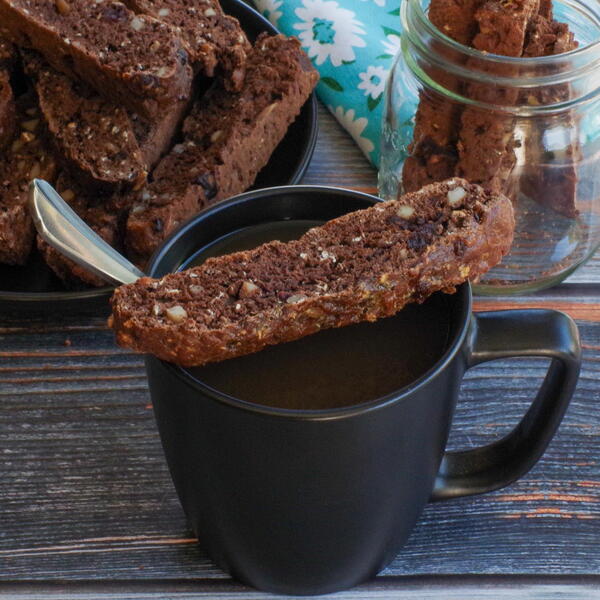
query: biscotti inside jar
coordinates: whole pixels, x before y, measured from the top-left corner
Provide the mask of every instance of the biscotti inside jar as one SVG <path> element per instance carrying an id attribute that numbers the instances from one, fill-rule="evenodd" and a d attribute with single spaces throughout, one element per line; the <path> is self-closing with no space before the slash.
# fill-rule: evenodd
<path id="1" fill-rule="evenodd" d="M 577 45 L 568 25 L 554 19 L 552 0 L 520 0 L 513 2 L 498 0 L 468 0 L 462 3 L 451 0 L 431 0 L 428 11 L 429 20 L 446 36 L 463 45 L 481 51 L 481 55 L 468 51 L 455 62 L 470 75 L 462 78 L 451 68 L 430 68 L 430 74 L 444 93 L 424 86 L 420 91 L 413 138 L 402 168 L 403 191 L 413 191 L 428 183 L 454 175 L 507 195 L 514 201 L 519 200 L 519 192 L 562 215 L 573 218 L 578 214 L 576 203 L 577 175 L 575 165 L 580 154 L 576 116 L 565 118 L 565 128 L 573 132 L 566 147 L 564 164 L 547 165 L 543 155 L 545 128 L 552 128 L 552 119 L 530 119 L 531 125 L 517 124 L 516 108 L 557 105 L 570 99 L 572 93 L 569 84 L 549 85 L 542 90 L 532 87 L 526 92 L 501 82 L 528 72 L 513 61 L 489 60 L 485 58 L 495 55 L 526 59 L 558 55 L 576 49 Z M 546 73 L 551 76 L 554 70 L 549 66 Z"/>

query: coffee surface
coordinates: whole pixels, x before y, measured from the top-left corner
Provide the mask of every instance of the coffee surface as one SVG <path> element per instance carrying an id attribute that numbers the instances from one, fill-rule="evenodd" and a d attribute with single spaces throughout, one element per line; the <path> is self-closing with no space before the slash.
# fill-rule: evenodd
<path id="1" fill-rule="evenodd" d="M 396 391 L 413 382 L 426 372 L 440 359 L 447 347 L 449 335 L 449 310 L 447 296 L 437 293 L 422 305 L 409 305 L 396 315 L 373 323 L 362 323 L 348 327 L 327 330 L 296 341 L 268 348 L 260 352 L 188 370 L 194 377 L 217 390 L 245 401 L 279 408 L 313 410 L 351 406 L 371 401 Z M 200 264 L 210 257 L 251 248 L 274 239 L 285 241 L 298 238 L 309 228 L 321 224 L 316 221 L 280 221 L 242 229 L 220 239 L 203 249 L 185 264 L 185 268 Z"/>

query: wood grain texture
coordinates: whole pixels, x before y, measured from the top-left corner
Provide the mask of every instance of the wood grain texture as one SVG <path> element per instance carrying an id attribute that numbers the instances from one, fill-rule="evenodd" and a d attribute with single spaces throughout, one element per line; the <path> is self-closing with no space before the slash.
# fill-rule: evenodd
<path id="1" fill-rule="evenodd" d="M 510 579 L 503 577 L 429 577 L 425 578 L 415 577 L 391 578 L 380 577 L 376 580 L 347 591 L 320 597 L 336 600 L 354 600 L 366 598 L 381 600 L 462 600 L 475 597 L 481 600 L 549 600 L 553 599 L 570 600 L 592 600 L 600 596 L 600 577 L 518 577 Z M 299 597 L 269 595 L 253 590 L 232 582 L 213 582 L 197 581 L 193 583 L 172 583 L 156 582 L 140 584 L 130 583 L 102 584 L 88 583 L 84 584 L 24 585 L 0 585 L 0 592 L 5 599 L 34 600 L 53 598 L 87 600 L 94 598 L 106 600 L 155 600 L 159 598 L 167 598 L 171 600 L 191 600 L 197 598 L 264 600 L 290 599 Z"/>
<path id="2" fill-rule="evenodd" d="M 74 317 L 43 326 L 37 322 L 29 331 L 18 321 L 9 322 L 0 332 L 0 346 L 3 356 L 0 373 L 0 429 L 4 443 L 0 454 L 2 534 L 0 538 L 0 581 L 123 580 L 170 579 L 174 580 L 221 579 L 228 577 L 213 566 L 186 526 L 165 465 L 152 414 L 140 357 L 114 348 L 112 334 L 99 322 L 80 322 Z M 600 527 L 600 323 L 579 322 L 585 342 L 586 361 L 576 395 L 558 435 L 539 464 L 525 478 L 505 490 L 479 497 L 429 505 L 406 547 L 383 573 L 388 576 L 442 574 L 592 574 L 600 572 L 600 555 L 596 552 Z M 491 442 L 516 423 L 534 394 L 545 369 L 543 360 L 519 360 L 491 362 L 467 373 L 450 443 L 453 449 Z"/>
<path id="3" fill-rule="evenodd" d="M 303 184 L 326 185 L 355 189 L 373 194 L 377 193 L 377 172 L 368 161 L 349 135 L 323 105 L 319 102 L 319 134 L 314 156 L 302 182 Z M 334 147 L 336 152 L 331 152 Z"/>
<path id="4" fill-rule="evenodd" d="M 49 317 L 3 314 L 0 329 L 0 595 L 9 598 L 263 598 L 267 596 L 238 585 L 216 568 L 188 529 L 165 464 L 152 412 L 141 358 L 116 347 L 103 319 L 74 314 Z M 541 461 L 522 480 L 494 494 L 428 505 L 406 546 L 377 580 L 332 598 L 424 599 L 437 598 L 600 598 L 600 475 L 600 285 L 600 264 L 592 261 L 572 282 L 538 294 L 515 298 L 476 298 L 475 310 L 534 307 L 561 308 L 578 320 L 584 347 L 584 365 L 577 391 L 560 430 Z M 465 378 L 450 440 L 452 450 L 491 442 L 514 426 L 533 397 L 547 366 L 543 360 L 517 360 L 491 362 L 471 370 Z M 339 125 L 321 108 L 321 131 L 315 157 L 304 181 L 374 191 L 376 174 Z"/>

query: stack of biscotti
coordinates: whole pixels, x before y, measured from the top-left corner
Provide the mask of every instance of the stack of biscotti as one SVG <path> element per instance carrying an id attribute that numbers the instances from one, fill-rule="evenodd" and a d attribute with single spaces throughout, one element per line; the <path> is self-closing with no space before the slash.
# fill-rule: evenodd
<path id="1" fill-rule="evenodd" d="M 76 212 L 112 246 L 131 250 L 131 258 L 142 265 L 173 227 L 207 205 L 249 188 L 315 87 L 318 75 L 296 41 L 279 36 L 261 36 L 253 48 L 237 20 L 224 14 L 218 0 L 13 0 L 0 0 L 0 149 L 7 148 L 0 156 L 0 240 L 6 240 L 0 251 L 0 263 L 25 264 L 33 244 L 33 230 L 26 203 L 29 179 L 38 176 L 56 183 Z M 49 266 L 67 284 L 102 285 L 100 279 L 84 271 L 39 240 L 37 246 Z M 11 70 L 18 61 L 19 87 L 11 85 Z"/>
<path id="2" fill-rule="evenodd" d="M 148 174 L 164 153 L 168 150 L 189 102 L 185 99 L 174 103 L 159 120 L 147 122 L 124 108 L 106 100 L 86 84 L 72 79 L 53 68 L 38 55 L 25 50 L 23 60 L 26 72 L 30 75 L 38 98 L 42 116 L 57 155 L 65 167 L 79 179 L 101 192 L 124 190 L 141 187 L 145 182 Z"/>
<path id="3" fill-rule="evenodd" d="M 89 83 L 101 93 L 109 94 L 114 101 L 148 118 L 156 118 L 164 110 L 191 93 L 192 75 L 188 54 L 182 41 L 168 25 L 152 17 L 135 13 L 119 2 L 107 0 L 100 2 L 81 0 L 0 0 L 0 22 L 4 35 L 21 47 L 37 50 L 56 69 L 72 77 Z"/>
<path id="4" fill-rule="evenodd" d="M 437 100 L 434 106 L 423 92 L 416 119 L 414 138 L 403 171 L 403 187 L 407 192 L 416 189 L 425 182 L 443 179 L 451 174 L 463 177 L 497 192 L 511 194 L 514 183 L 511 179 L 516 160 L 515 149 L 519 143 L 514 134 L 514 118 L 471 107 L 463 108 L 454 102 Z M 560 53 L 573 49 L 574 42 L 567 25 L 553 21 L 552 0 L 517 0 L 513 2 L 498 0 L 470 0 L 460 4 L 453 0 L 431 0 L 428 16 L 439 29 L 454 40 L 477 49 L 486 54 L 496 54 L 513 57 L 536 57 Z M 517 91 L 473 83 L 462 84 L 452 83 L 448 88 L 474 100 L 495 105 L 515 105 L 520 99 Z M 573 215 L 575 199 L 574 177 L 563 171 L 566 180 L 562 186 L 563 196 L 554 202 L 541 192 L 535 195 L 537 200 L 564 214 Z M 483 64 L 477 57 L 467 59 L 467 65 L 476 70 L 487 69 L 491 75 L 501 77 L 514 77 L 513 66 Z M 548 39 L 548 32 L 554 32 L 556 40 Z M 544 178 L 543 173 L 538 172 L 531 177 Z M 547 189 L 548 185 L 542 185 L 540 189 Z"/>
<path id="5" fill-rule="evenodd" d="M 480 187 L 456 178 L 442 183 L 436 183 L 394 201 L 380 203 L 368 209 L 351 213 L 310 230 L 299 239 L 288 243 L 270 242 L 255 249 L 210 259 L 199 267 L 166 276 L 159 280 L 144 278 L 116 290 L 112 300 L 112 325 L 120 345 L 187 366 L 196 366 L 257 351 L 267 346 L 294 340 L 321 330 L 390 316 L 411 302 L 422 302 L 435 291 L 454 292 L 456 286 L 469 279 L 475 280 L 499 262 L 511 247 L 514 225 L 512 206 L 505 196 L 488 193 Z"/>

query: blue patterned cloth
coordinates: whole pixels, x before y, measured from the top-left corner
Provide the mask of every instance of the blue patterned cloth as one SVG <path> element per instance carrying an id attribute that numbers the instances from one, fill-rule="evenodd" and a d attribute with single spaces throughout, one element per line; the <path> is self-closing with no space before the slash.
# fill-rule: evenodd
<path id="1" fill-rule="evenodd" d="M 281 31 L 287 35 L 298 37 L 321 76 L 317 89 L 318 96 L 342 125 L 351 135 L 367 157 L 375 166 L 379 166 L 381 126 L 383 111 L 384 86 L 395 55 L 400 47 L 400 0 L 253 0 L 257 9 L 263 14 Z"/>

